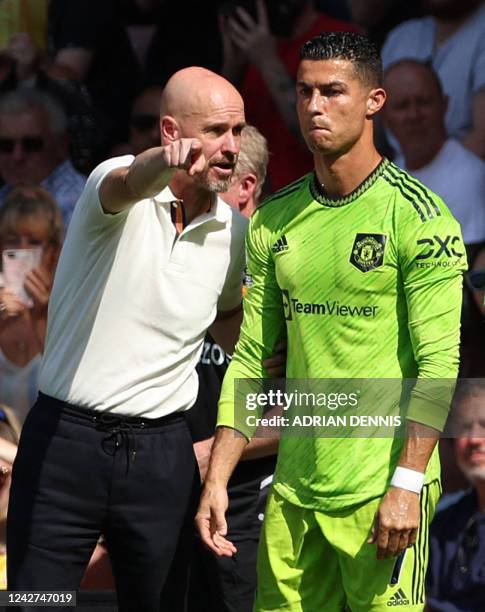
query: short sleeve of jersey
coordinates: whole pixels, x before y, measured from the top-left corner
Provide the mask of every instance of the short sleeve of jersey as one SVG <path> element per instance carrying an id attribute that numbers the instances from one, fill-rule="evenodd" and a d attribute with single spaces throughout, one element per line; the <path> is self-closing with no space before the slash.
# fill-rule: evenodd
<path id="1" fill-rule="evenodd" d="M 244 315 L 239 339 L 234 354 L 223 382 L 219 404 L 217 425 L 231 427 L 243 433 L 249 439 L 254 431 L 246 424 L 244 411 L 235 406 L 235 384 L 238 379 L 259 379 L 268 377 L 261 362 L 272 354 L 276 343 L 284 334 L 285 324 L 281 292 L 276 279 L 274 262 L 271 250 L 271 232 L 264 227 L 259 211 L 252 217 L 246 240 L 246 294 L 243 301 Z"/>
<path id="2" fill-rule="evenodd" d="M 414 354 L 418 369 L 418 379 L 413 391 L 408 411 L 408 418 L 439 430 L 444 428 L 459 366 L 460 323 L 462 296 L 462 275 L 467 266 L 465 249 L 459 224 L 453 217 L 442 200 L 421 186 L 415 208 L 404 206 L 399 221 L 399 260 L 408 311 L 408 326 Z"/>
<path id="3" fill-rule="evenodd" d="M 109 159 L 101 163 L 93 170 L 89 176 L 74 213 L 85 229 L 90 230 L 100 229 L 106 226 L 110 226 L 118 223 L 120 219 L 125 218 L 128 211 L 115 214 L 111 214 L 104 212 L 99 199 L 99 188 L 103 180 L 109 172 L 119 167 L 126 167 L 130 166 L 134 158 L 132 155 L 118 157 Z"/>

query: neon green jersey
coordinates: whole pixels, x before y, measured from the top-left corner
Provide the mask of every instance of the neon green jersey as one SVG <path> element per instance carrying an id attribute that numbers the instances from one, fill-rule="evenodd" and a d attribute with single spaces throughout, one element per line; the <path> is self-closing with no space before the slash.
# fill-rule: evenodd
<path id="1" fill-rule="evenodd" d="M 218 425 L 227 425 L 249 435 L 249 430 L 234 414 L 234 379 L 267 377 L 260 362 L 272 353 L 275 342 L 286 332 L 288 340 L 287 377 L 295 379 L 336 378 L 384 378 L 453 379 L 457 376 L 462 285 L 462 273 L 466 268 L 466 257 L 460 227 L 440 198 L 385 158 L 363 184 L 348 196 L 334 199 L 324 196 L 313 172 L 278 192 L 259 208 L 251 220 L 247 241 L 249 287 L 244 302 L 244 319 L 237 347 L 224 381 L 219 406 Z M 348 507 L 385 493 L 402 448 L 402 439 L 295 438 L 287 435 L 281 439 L 274 487 L 291 502 L 323 511 Z M 426 410 L 426 400 L 414 393 L 407 407 L 406 417 L 442 430 L 446 419 L 448 406 Z M 427 481 L 439 477 L 439 460 L 435 452 L 427 470 Z"/>

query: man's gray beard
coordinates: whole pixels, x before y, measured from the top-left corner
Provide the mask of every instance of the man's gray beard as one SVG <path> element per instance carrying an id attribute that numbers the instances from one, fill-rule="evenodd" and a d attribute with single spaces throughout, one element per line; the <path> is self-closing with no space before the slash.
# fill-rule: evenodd
<path id="1" fill-rule="evenodd" d="M 197 180 L 198 184 L 206 190 L 211 193 L 222 193 L 228 190 L 231 184 L 232 179 L 234 175 L 232 175 L 226 179 L 222 179 L 218 180 L 208 178 L 208 170 L 197 176 Z"/>

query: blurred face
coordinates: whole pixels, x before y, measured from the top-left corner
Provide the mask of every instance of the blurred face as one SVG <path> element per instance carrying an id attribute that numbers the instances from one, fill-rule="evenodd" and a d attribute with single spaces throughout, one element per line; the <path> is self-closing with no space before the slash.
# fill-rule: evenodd
<path id="1" fill-rule="evenodd" d="M 387 92 L 387 100 L 383 110 L 383 116 L 387 127 L 391 130 L 398 141 L 403 148 L 412 145 L 422 147 L 446 137 L 444 119 L 446 111 L 446 100 L 441 94 L 435 81 L 427 68 L 419 66 L 403 64 L 390 69 L 385 79 L 384 86 Z"/>
<path id="2" fill-rule="evenodd" d="M 22 183 L 38 184 L 50 175 L 61 160 L 59 140 L 51 133 L 47 123 L 47 119 L 42 111 L 37 110 L 27 112 L 0 116 L 0 175 L 7 184 L 12 187 Z"/>
<path id="3" fill-rule="evenodd" d="M 485 483 L 485 393 L 474 397 L 468 397 L 461 402 L 459 407 L 457 416 L 458 422 L 457 435 L 459 436 L 455 441 L 455 449 L 458 463 L 460 468 L 470 481 L 474 483 L 481 481 Z"/>
<path id="4" fill-rule="evenodd" d="M 147 90 L 139 96 L 135 102 L 130 122 L 130 143 L 134 154 L 136 155 L 150 148 L 160 146 L 161 139 L 159 122 L 160 120 L 160 100 L 162 89 L 153 87 Z"/>
<path id="5" fill-rule="evenodd" d="M 197 138 L 201 141 L 203 153 L 206 160 L 206 166 L 203 172 L 195 176 L 194 180 L 203 188 L 211 192 L 224 192 L 229 188 L 240 148 L 241 133 L 245 123 L 243 102 L 238 93 L 232 90 L 214 92 L 205 99 L 198 102 L 198 112 L 194 112 L 179 121 L 180 137 Z"/>
<path id="6" fill-rule="evenodd" d="M 319 153 L 325 156 L 340 155 L 350 150 L 363 134 L 367 112 L 367 105 L 369 90 L 356 75 L 352 63 L 346 60 L 304 60 L 300 63 L 297 76 L 297 110 L 301 131 L 308 147 L 314 153 Z"/>
<path id="7" fill-rule="evenodd" d="M 1 245 L 2 251 L 8 249 L 17 249 L 42 248 L 42 253 L 41 263 L 47 270 L 52 270 L 55 263 L 58 247 L 51 242 L 51 236 L 48 225 L 42 218 L 32 215 L 19 217 L 15 227 L 7 228 L 1 238 Z"/>

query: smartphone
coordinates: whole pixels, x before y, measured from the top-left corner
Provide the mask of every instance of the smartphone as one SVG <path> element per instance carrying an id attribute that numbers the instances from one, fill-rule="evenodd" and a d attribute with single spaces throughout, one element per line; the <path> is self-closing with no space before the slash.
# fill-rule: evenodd
<path id="1" fill-rule="evenodd" d="M 7 249 L 2 252 L 2 259 L 4 287 L 11 290 L 28 305 L 32 307 L 32 300 L 25 290 L 24 285 L 26 275 L 34 268 L 41 264 L 42 250 L 40 247 L 30 249 Z"/>

